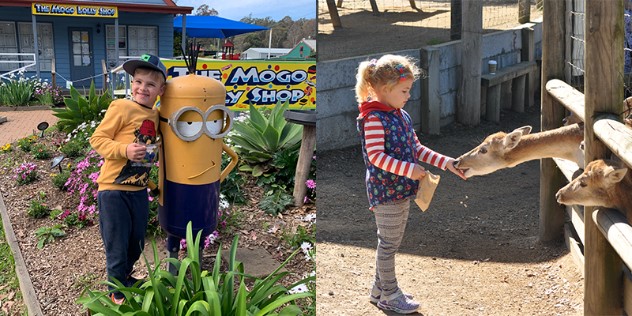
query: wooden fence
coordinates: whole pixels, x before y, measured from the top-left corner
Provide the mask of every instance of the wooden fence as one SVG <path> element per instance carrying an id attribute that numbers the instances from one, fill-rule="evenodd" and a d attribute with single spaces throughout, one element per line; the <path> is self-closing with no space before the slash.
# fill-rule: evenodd
<path id="1" fill-rule="evenodd" d="M 585 60 L 584 95 L 559 79 L 564 77 L 564 42 L 558 39 L 565 37 L 565 26 L 559 27 L 558 21 L 564 21 L 569 1 L 545 0 L 543 24 L 542 90 L 542 129 L 547 130 L 559 127 L 567 109 L 585 121 L 584 135 L 586 163 L 597 159 L 606 158 L 612 153 L 618 156 L 628 167 L 632 167 L 632 130 L 620 122 L 623 109 L 623 27 L 623 0 L 604 1 L 600 0 L 586 0 Z M 604 208 L 572 206 L 568 213 L 579 240 L 575 240 L 569 229 L 565 231 L 571 252 L 578 261 L 585 277 L 584 315 L 632 315 L 632 284 L 630 272 L 632 265 L 632 227 L 618 211 Z M 561 160 L 543 159 L 541 163 L 540 204 L 540 240 L 551 240 L 561 235 L 564 221 L 563 207 L 557 203 L 554 196 L 565 181 L 564 176 L 569 179 L 579 166 Z"/>

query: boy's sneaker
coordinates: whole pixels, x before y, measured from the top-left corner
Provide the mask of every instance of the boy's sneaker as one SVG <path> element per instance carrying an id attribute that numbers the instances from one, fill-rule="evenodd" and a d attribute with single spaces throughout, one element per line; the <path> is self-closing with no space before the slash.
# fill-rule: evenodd
<path id="1" fill-rule="evenodd" d="M 122 305 L 125 301 L 125 297 L 117 298 L 115 294 L 116 293 L 111 293 L 110 296 L 111 301 L 115 304 L 118 305 Z"/>
<path id="2" fill-rule="evenodd" d="M 408 314 L 416 312 L 419 309 L 420 305 L 419 303 L 409 298 L 400 291 L 398 291 L 392 296 L 396 296 L 392 299 L 381 299 L 377 304 L 378 307 L 384 310 L 390 310 L 402 314 Z"/>
<path id="3" fill-rule="evenodd" d="M 376 304 L 379 302 L 382 293 L 382 289 L 374 285 L 371 291 L 370 296 L 369 298 L 371 303 Z M 407 293 L 403 293 L 409 300 L 413 300 L 413 295 Z"/>

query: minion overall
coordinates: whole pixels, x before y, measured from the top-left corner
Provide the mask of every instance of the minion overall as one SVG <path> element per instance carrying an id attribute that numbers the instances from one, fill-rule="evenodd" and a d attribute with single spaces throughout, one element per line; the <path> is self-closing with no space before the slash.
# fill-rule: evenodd
<path id="1" fill-rule="evenodd" d="M 172 255 L 179 250 L 179 240 L 186 237 L 186 226 L 191 220 L 194 237 L 201 229 L 203 236 L 211 234 L 216 229 L 219 204 L 220 184 L 237 164 L 238 157 L 234 151 L 223 143 L 223 138 L 232 129 L 233 113 L 225 106 L 226 92 L 224 85 L 220 81 L 207 77 L 190 74 L 170 79 L 167 83 L 165 92 L 161 99 L 159 109 L 160 129 L 162 136 L 162 147 L 160 152 L 159 173 L 159 219 L 161 227 L 168 233 L 167 248 Z M 225 169 L 221 169 L 223 151 L 232 159 Z M 195 65 L 190 69 L 190 73 L 194 73 Z"/>

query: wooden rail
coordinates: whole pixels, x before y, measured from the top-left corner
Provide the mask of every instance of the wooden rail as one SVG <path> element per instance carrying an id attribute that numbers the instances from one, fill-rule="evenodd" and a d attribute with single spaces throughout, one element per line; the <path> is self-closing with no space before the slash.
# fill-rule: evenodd
<path id="1" fill-rule="evenodd" d="M 618 258 L 624 263 L 628 270 L 632 267 L 632 227 L 619 211 L 601 208 L 597 208 L 592 213 L 592 220 L 609 245 L 613 248 Z M 609 149 L 630 167 L 632 163 L 632 129 L 620 122 L 618 115 L 608 114 L 592 115 L 594 123 L 593 127 L 594 135 Z M 584 210 L 582 206 L 567 206 L 567 212 L 574 230 L 569 227 L 565 230 L 565 237 L 567 245 L 582 273 L 589 269 L 586 258 L 581 252 L 579 245 L 586 245 Z M 561 105 L 582 119 L 590 113 L 585 113 L 583 94 L 561 80 L 554 79 L 546 82 L 546 92 Z M 632 315 L 632 277 L 629 273 L 623 276 L 623 285 L 621 289 L 623 296 L 623 309 L 628 315 Z M 570 181 L 581 171 L 575 163 L 562 159 L 553 159 L 564 176 Z M 573 234 L 576 234 L 579 240 L 575 240 Z M 585 291 L 591 291 L 587 286 Z"/>

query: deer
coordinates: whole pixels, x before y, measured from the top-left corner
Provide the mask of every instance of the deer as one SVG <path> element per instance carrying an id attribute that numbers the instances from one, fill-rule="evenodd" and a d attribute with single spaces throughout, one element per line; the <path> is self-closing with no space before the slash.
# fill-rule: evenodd
<path id="1" fill-rule="evenodd" d="M 580 145 L 584 138 L 583 124 L 576 123 L 554 129 L 531 134 L 532 126 L 526 126 L 520 127 L 509 133 L 499 132 L 487 136 L 483 142 L 468 152 L 457 158 L 454 163 L 455 167 L 463 171 L 467 178 L 489 174 L 501 169 L 510 168 L 527 161 L 544 158 L 560 158 L 572 161 L 583 167 L 584 155 Z"/>
<path id="2" fill-rule="evenodd" d="M 623 213 L 629 222 L 632 220 L 632 197 L 629 192 L 632 192 L 632 174 L 624 163 L 618 161 L 606 159 L 599 159 L 590 162 L 581 174 L 557 192 L 556 197 L 558 203 L 568 205 L 576 204 L 588 206 L 598 206 L 616 209 Z"/>

